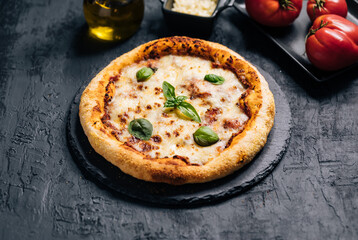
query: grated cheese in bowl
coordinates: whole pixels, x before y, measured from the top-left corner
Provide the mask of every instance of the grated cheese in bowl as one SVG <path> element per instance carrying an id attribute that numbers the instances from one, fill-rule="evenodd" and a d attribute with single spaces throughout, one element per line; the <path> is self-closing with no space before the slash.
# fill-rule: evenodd
<path id="1" fill-rule="evenodd" d="M 190 0 L 175 0 L 173 6 L 172 10 L 177 12 L 194 15 L 207 17 L 211 16 L 215 9 L 217 5 L 217 0 L 194 0 L 196 1 Z"/>

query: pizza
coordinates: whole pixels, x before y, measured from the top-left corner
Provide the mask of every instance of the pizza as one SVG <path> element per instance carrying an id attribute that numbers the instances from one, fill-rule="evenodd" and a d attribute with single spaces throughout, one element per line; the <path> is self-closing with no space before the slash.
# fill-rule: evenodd
<path id="1" fill-rule="evenodd" d="M 273 96 L 266 81 L 256 68 L 235 52 L 220 44 L 198 39 L 177 36 L 159 39 L 146 43 L 119 57 L 113 61 L 91 80 L 81 97 L 79 112 L 81 124 L 86 135 L 94 150 L 125 173 L 141 180 L 179 185 L 189 183 L 203 183 L 229 175 L 249 163 L 264 146 L 274 122 L 275 108 Z"/>

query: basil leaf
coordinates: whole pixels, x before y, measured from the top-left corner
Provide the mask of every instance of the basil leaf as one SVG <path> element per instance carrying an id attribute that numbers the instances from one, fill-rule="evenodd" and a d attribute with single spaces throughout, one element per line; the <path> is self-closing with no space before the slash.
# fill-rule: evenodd
<path id="1" fill-rule="evenodd" d="M 135 137 L 136 137 L 143 140 L 148 140 L 151 138 L 153 130 L 153 127 L 151 123 L 147 120 L 142 118 L 143 119 L 135 119 L 131 121 L 128 127 L 128 129 L 129 133 Z"/>
<path id="2" fill-rule="evenodd" d="M 149 79 L 154 73 L 155 72 L 151 69 L 152 68 L 144 67 L 141 69 L 136 73 L 137 81 L 141 82 Z"/>
<path id="3" fill-rule="evenodd" d="M 218 136 L 211 128 L 206 126 L 202 126 L 193 134 L 194 140 L 198 145 L 203 146 L 209 146 L 214 144 L 219 141 L 219 137 Z"/>
<path id="4" fill-rule="evenodd" d="M 164 107 L 166 108 L 171 107 L 175 107 L 176 105 L 176 101 L 174 100 L 168 100 L 164 103 Z"/>
<path id="5" fill-rule="evenodd" d="M 179 105 L 179 104 L 189 98 L 185 96 L 180 96 L 176 97 L 175 101 L 176 99 L 176 104 Z"/>
<path id="6" fill-rule="evenodd" d="M 185 100 L 189 97 L 183 96 L 181 96 L 175 97 L 175 88 L 169 83 L 165 81 L 164 81 L 162 85 L 164 97 L 168 100 L 164 103 L 164 107 L 172 107 L 176 108 L 186 116 L 195 121 L 200 123 L 201 121 L 199 114 L 198 114 L 193 106 L 189 103 L 185 102 Z"/>
<path id="7" fill-rule="evenodd" d="M 163 93 L 166 99 L 169 100 L 174 100 L 175 96 L 175 88 L 169 83 L 165 81 L 164 81 L 162 85 Z"/>
<path id="8" fill-rule="evenodd" d="M 209 75 L 205 75 L 204 80 L 211 82 L 212 84 L 219 85 L 223 84 L 225 80 L 223 77 L 213 74 L 207 74 Z"/>
<path id="9" fill-rule="evenodd" d="M 184 115 L 199 123 L 201 122 L 200 116 L 199 115 L 195 109 L 190 103 L 186 102 L 181 102 L 177 107 Z"/>

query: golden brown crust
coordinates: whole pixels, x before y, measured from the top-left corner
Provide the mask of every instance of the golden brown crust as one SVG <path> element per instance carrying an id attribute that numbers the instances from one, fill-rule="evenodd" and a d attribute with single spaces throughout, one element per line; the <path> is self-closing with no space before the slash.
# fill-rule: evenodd
<path id="1" fill-rule="evenodd" d="M 205 182 L 226 176 L 237 170 L 252 160 L 265 144 L 269 133 L 273 125 L 275 112 L 274 99 L 266 81 L 256 68 L 246 61 L 239 55 L 231 50 L 219 44 L 197 39 L 185 37 L 171 37 L 152 41 L 142 45 L 114 60 L 93 79 L 82 94 L 80 106 L 80 118 L 82 126 L 93 148 L 106 159 L 126 173 L 140 179 L 155 182 L 163 182 L 176 185 L 180 184 Z M 106 124 L 105 103 L 109 101 L 113 92 L 110 82 L 115 81 L 122 68 L 146 59 L 158 58 L 166 55 L 186 55 L 197 56 L 212 61 L 214 66 L 226 68 L 235 73 L 240 80 L 247 88 L 246 92 L 240 98 L 240 105 L 250 117 L 242 131 L 232 138 L 226 149 L 216 158 L 201 166 L 191 165 L 179 156 L 175 156 L 171 158 L 153 159 L 117 140 L 115 130 Z"/>

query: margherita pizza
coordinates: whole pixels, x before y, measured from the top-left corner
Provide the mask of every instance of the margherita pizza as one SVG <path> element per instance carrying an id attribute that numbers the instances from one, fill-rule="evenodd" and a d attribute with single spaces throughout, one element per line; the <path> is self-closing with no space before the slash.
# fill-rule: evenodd
<path id="1" fill-rule="evenodd" d="M 274 121 L 275 109 L 273 96 L 264 78 L 254 67 L 235 52 L 217 43 L 185 37 L 170 37 L 149 42 L 138 47 L 114 60 L 93 79 L 82 94 L 79 113 L 82 126 L 93 148 L 108 161 L 133 177 L 147 181 L 168 183 L 174 185 L 206 182 L 229 175 L 251 161 L 265 144 Z"/>

